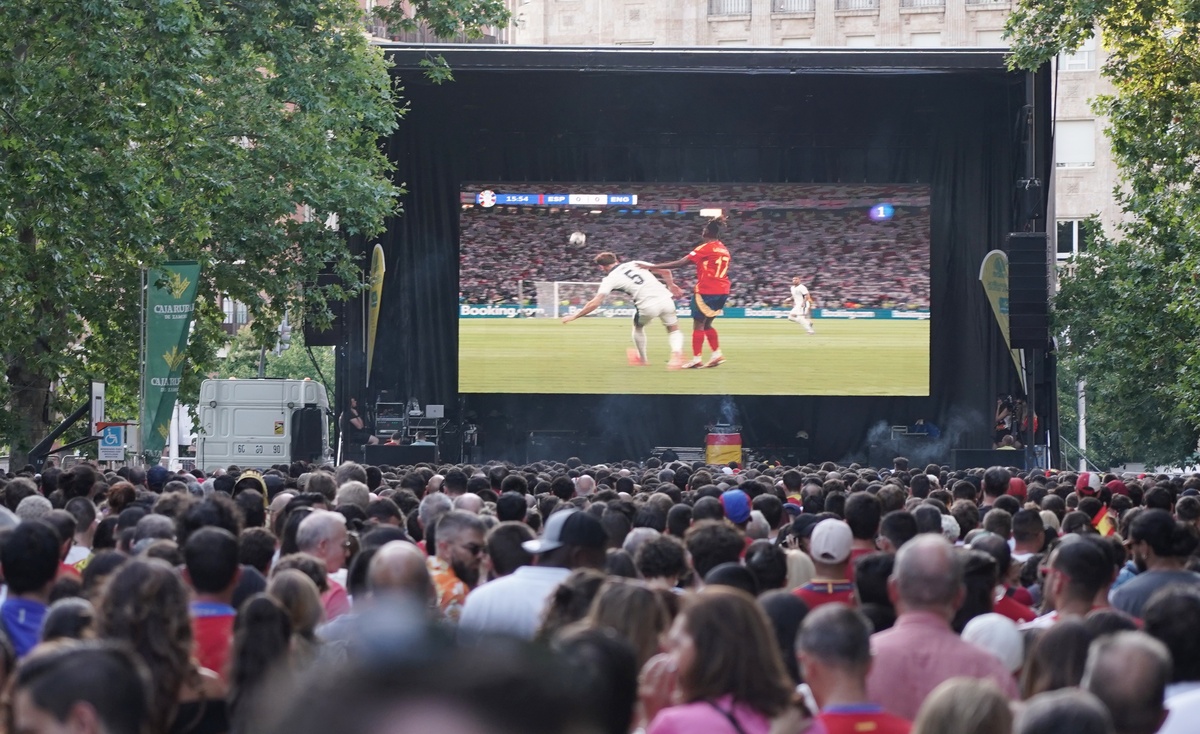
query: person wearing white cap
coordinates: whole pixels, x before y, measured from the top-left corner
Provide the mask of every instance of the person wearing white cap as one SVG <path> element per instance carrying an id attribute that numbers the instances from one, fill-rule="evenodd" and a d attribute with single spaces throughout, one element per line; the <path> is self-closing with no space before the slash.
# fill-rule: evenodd
<path id="1" fill-rule="evenodd" d="M 1014 676 L 1021 670 L 1024 660 L 1024 640 L 1016 622 L 1000 614 L 988 613 L 972 618 L 966 625 L 961 635 L 964 640 L 992 654 L 999 659 Z"/>
<path id="2" fill-rule="evenodd" d="M 502 634 L 529 640 L 534 637 L 548 598 L 571 571 L 581 567 L 603 569 L 605 564 L 607 535 L 599 520 L 592 514 L 569 508 L 552 513 L 546 521 L 543 535 L 539 538 L 522 544 L 522 548 L 534 556 L 534 565 L 520 567 L 513 573 L 482 585 L 468 595 L 459 622 L 459 637 L 470 642 L 489 634 Z"/>
<path id="3" fill-rule="evenodd" d="M 813 528 L 810 543 L 810 553 L 815 569 L 814 579 L 796 589 L 793 593 L 807 604 L 810 610 L 827 603 L 837 602 L 855 605 L 854 587 L 848 576 L 848 567 L 853 541 L 853 535 L 849 525 L 844 521 L 830 518 L 822 521 Z"/>

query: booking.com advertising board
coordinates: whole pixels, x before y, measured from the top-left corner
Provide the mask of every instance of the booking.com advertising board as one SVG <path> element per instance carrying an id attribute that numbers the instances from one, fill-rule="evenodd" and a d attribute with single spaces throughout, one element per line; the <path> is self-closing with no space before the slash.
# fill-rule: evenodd
<path id="1" fill-rule="evenodd" d="M 812 310 L 811 317 L 815 319 L 829 319 L 914 320 L 927 320 L 931 317 L 929 311 L 876 309 L 818 309 Z M 534 307 L 521 308 L 514 305 L 480 305 L 460 304 L 459 318 L 497 318 L 544 317 L 548 315 L 541 309 Z M 786 308 L 742 308 L 733 307 L 723 309 L 722 316 L 726 318 L 771 319 L 785 319 L 791 311 Z M 608 308 L 600 307 L 594 313 L 596 317 L 631 318 L 635 309 L 627 307 Z M 677 315 L 681 318 L 691 318 L 690 307 L 677 308 Z M 561 311 L 559 315 L 568 315 L 578 310 L 574 305 Z"/>

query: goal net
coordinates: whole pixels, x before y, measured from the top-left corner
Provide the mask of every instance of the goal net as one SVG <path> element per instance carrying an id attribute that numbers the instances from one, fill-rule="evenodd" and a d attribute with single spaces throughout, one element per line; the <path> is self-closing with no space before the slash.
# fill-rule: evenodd
<path id="1" fill-rule="evenodd" d="M 532 286 L 533 294 L 534 316 L 556 318 L 566 315 L 580 308 L 593 298 L 599 286 L 598 282 L 552 281 L 533 281 Z M 627 294 L 614 292 L 607 295 L 601 307 L 590 315 L 603 315 L 604 310 L 631 307 L 631 302 Z"/>

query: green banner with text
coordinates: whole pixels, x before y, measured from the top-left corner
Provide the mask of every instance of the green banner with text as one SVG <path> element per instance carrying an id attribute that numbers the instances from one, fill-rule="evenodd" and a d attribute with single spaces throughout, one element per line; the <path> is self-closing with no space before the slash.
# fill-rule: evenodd
<path id="1" fill-rule="evenodd" d="M 153 460 L 162 454 L 170 432 L 170 422 L 179 389 L 194 310 L 200 267 L 197 262 L 168 262 L 158 269 L 153 269 L 148 272 L 145 318 L 144 410 L 141 421 L 142 451 Z"/>

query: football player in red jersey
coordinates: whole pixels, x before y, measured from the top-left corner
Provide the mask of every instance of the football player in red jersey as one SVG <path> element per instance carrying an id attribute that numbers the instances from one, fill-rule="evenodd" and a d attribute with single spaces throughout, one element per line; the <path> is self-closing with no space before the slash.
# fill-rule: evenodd
<path id="1" fill-rule="evenodd" d="M 693 324 L 692 341 L 693 359 L 682 366 L 686 368 L 715 367 L 725 362 L 719 346 L 718 334 L 713 325 L 714 318 L 720 314 L 730 294 L 729 268 L 731 259 L 729 251 L 719 238 L 723 218 L 709 220 L 705 225 L 702 234 L 704 241 L 683 258 L 675 261 L 658 264 L 647 264 L 648 268 L 668 270 L 692 263 L 696 266 L 697 281 L 691 301 Z M 704 343 L 707 338 L 712 354 L 706 364 L 701 358 Z"/>

